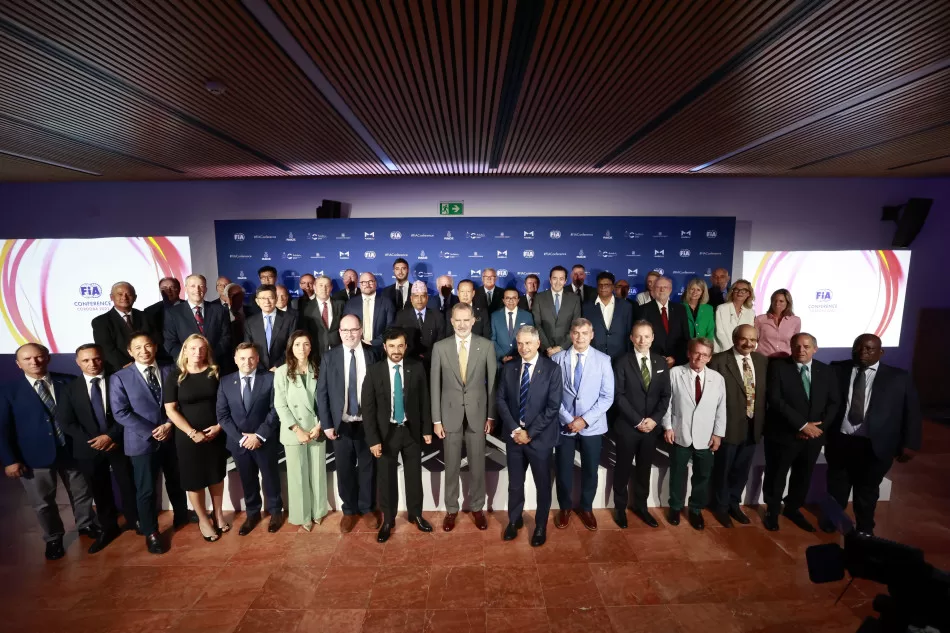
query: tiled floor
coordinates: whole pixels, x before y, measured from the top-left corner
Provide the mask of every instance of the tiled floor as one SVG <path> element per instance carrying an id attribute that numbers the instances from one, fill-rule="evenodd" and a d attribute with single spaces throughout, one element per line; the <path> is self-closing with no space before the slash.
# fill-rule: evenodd
<path id="1" fill-rule="evenodd" d="M 526 543 L 532 527 L 530 516 L 518 542 L 502 543 L 503 513 L 494 513 L 489 531 L 480 533 L 467 518 L 453 533 L 422 534 L 401 521 L 389 543 L 380 546 L 367 528 L 343 537 L 338 530 L 340 514 L 332 514 L 313 534 L 285 525 L 279 534 L 267 534 L 264 523 L 248 537 L 238 537 L 236 528 L 217 543 L 205 544 L 194 525 L 170 536 L 172 549 L 162 557 L 148 554 L 140 537 L 128 532 L 95 557 L 84 553 L 89 543 L 72 532 L 67 537 L 67 558 L 46 563 L 34 518 L 16 482 L 0 481 L 0 629 L 7 633 L 44 631 L 249 633 L 468 632 L 488 633 L 702 631 L 855 632 L 880 586 L 857 580 L 838 605 L 833 604 L 844 583 L 816 586 L 808 580 L 803 554 L 807 546 L 835 538 L 804 533 L 783 519 L 779 533 L 766 532 L 757 518 L 751 527 L 721 528 L 707 515 L 708 530 L 698 534 L 685 523 L 651 530 L 630 516 L 630 530 L 617 530 L 606 511 L 596 512 L 601 530 L 588 533 L 575 518 L 567 531 L 549 525 L 547 546 L 534 550 Z M 892 469 L 895 500 L 879 507 L 879 535 L 923 548 L 930 563 L 950 569 L 950 428 L 927 423 L 924 449 L 915 461 Z M 437 528 L 442 517 L 428 517 Z"/>

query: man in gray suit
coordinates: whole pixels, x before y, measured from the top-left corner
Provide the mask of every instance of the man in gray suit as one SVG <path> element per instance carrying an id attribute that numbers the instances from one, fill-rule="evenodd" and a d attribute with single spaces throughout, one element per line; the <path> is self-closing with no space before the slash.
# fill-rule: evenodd
<path id="1" fill-rule="evenodd" d="M 448 533 L 454 528 L 459 508 L 459 475 L 461 464 L 463 440 L 467 451 L 470 476 L 471 508 L 476 526 L 483 531 L 489 526 L 483 510 L 485 503 L 485 459 L 486 435 L 491 433 L 495 416 L 495 376 L 497 365 L 492 342 L 488 339 L 472 334 L 474 316 L 471 305 L 459 302 L 452 309 L 452 323 L 455 335 L 440 341 L 433 346 L 431 365 L 431 403 L 435 434 L 444 441 L 445 467 L 445 498 L 446 514 L 442 529 Z"/>
<path id="2" fill-rule="evenodd" d="M 570 334 L 571 325 L 574 319 L 581 318 L 581 303 L 576 294 L 564 291 L 567 278 L 567 270 L 562 266 L 556 266 L 551 269 L 549 278 L 550 289 L 537 294 L 533 303 L 532 315 L 541 339 L 541 349 L 550 357 L 563 349 L 569 349 L 572 345 Z"/>

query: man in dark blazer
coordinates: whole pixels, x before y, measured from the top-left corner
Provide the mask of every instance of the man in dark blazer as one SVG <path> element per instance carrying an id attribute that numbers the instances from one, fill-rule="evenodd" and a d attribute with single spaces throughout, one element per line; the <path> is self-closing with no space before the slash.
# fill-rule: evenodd
<path id="1" fill-rule="evenodd" d="M 778 516 L 787 479 L 791 470 L 783 514 L 804 531 L 814 532 L 815 528 L 800 511 L 807 495 L 813 469 L 824 443 L 824 433 L 836 418 L 840 404 L 840 392 L 833 368 L 812 359 L 818 348 L 816 338 L 807 333 L 798 333 L 791 338 L 792 355 L 788 358 L 771 360 L 767 372 L 767 409 L 764 433 L 766 462 L 763 485 L 763 496 L 767 506 L 764 524 L 767 530 L 774 531 L 779 529 Z"/>
<path id="2" fill-rule="evenodd" d="M 46 543 L 45 557 L 50 561 L 64 557 L 63 537 L 65 532 L 56 501 L 57 477 L 67 489 L 79 533 L 97 540 L 101 533 L 93 509 L 93 499 L 85 479 L 73 461 L 68 438 L 56 418 L 57 406 L 64 401 L 66 388 L 74 376 L 48 372 L 49 352 L 45 346 L 35 343 L 27 343 L 16 350 L 16 363 L 24 375 L 0 388 L 0 458 L 7 477 L 19 479 L 36 514 Z"/>
<path id="3" fill-rule="evenodd" d="M 181 302 L 181 283 L 177 278 L 167 277 L 160 280 L 159 285 L 159 290 L 162 296 L 161 300 L 145 308 L 144 313 L 149 325 L 144 331 L 151 331 L 154 340 L 158 348 L 158 357 L 161 362 L 170 362 L 170 358 L 164 347 L 164 323 L 167 310 Z"/>
<path id="4" fill-rule="evenodd" d="M 362 329 L 358 316 L 346 314 L 341 321 L 340 332 L 342 344 L 332 348 L 322 357 L 317 386 L 316 405 L 320 421 L 327 438 L 333 441 L 338 489 L 342 504 L 341 532 L 352 532 L 361 514 L 366 517 L 367 525 L 374 529 L 379 529 L 381 522 L 380 512 L 375 511 L 374 462 L 367 443 L 360 400 L 367 368 L 379 358 L 373 346 L 361 343 Z"/>
<path id="5" fill-rule="evenodd" d="M 549 357 L 560 351 L 571 347 L 570 328 L 574 320 L 582 316 L 581 303 L 577 296 L 566 289 L 567 271 L 563 266 L 556 266 L 551 269 L 549 277 L 550 289 L 537 294 L 533 303 L 532 315 L 541 340 L 541 352 Z"/>
<path id="6" fill-rule="evenodd" d="M 768 358 L 755 351 L 758 343 L 758 335 L 755 327 L 748 325 L 737 326 L 732 335 L 733 347 L 712 357 L 709 367 L 724 376 L 726 392 L 726 433 L 714 457 L 711 505 L 714 516 L 725 527 L 733 527 L 732 518 L 742 524 L 748 524 L 751 520 L 740 510 L 741 496 L 747 484 L 749 473 L 758 443 L 761 439 L 766 412 L 767 395 L 766 391 Z"/>
<path id="7" fill-rule="evenodd" d="M 540 279 L 537 274 L 531 273 L 524 278 L 525 289 L 525 293 L 520 297 L 518 305 L 519 309 L 525 310 L 532 313 L 535 298 L 540 287 Z"/>
<path id="8" fill-rule="evenodd" d="M 483 285 L 475 290 L 475 295 L 473 303 L 478 303 L 484 306 L 487 310 L 487 314 L 490 315 L 503 307 L 503 295 L 504 289 L 496 286 L 497 272 L 494 268 L 485 268 L 482 272 L 482 281 Z"/>
<path id="9" fill-rule="evenodd" d="M 122 281 L 113 285 L 110 294 L 113 306 L 109 311 L 92 319 L 91 323 L 94 341 L 102 350 L 106 373 L 111 374 L 133 362 L 127 351 L 129 335 L 134 331 L 151 330 L 151 324 L 143 312 L 132 307 L 136 299 L 136 292 L 130 283 Z"/>
<path id="10" fill-rule="evenodd" d="M 101 534 L 89 549 L 90 554 L 100 551 L 119 534 L 118 515 L 113 487 L 113 475 L 118 486 L 127 529 L 137 529 L 138 518 L 134 486 L 129 459 L 123 452 L 123 428 L 115 422 L 109 402 L 109 391 L 104 368 L 104 355 L 100 347 L 94 344 L 84 344 L 76 350 L 76 361 L 83 375 L 69 383 L 56 409 L 56 417 L 62 429 L 71 439 L 72 453 L 79 469 L 89 484 L 96 508 Z"/>
<path id="11" fill-rule="evenodd" d="M 272 370 L 286 363 L 286 347 L 289 339 L 296 326 L 293 316 L 276 309 L 276 290 L 274 286 L 260 286 L 257 291 L 255 300 L 260 310 L 256 312 L 246 319 L 243 340 L 254 345 L 258 349 L 260 367 L 264 370 Z"/>
<path id="12" fill-rule="evenodd" d="M 292 300 L 292 306 L 301 316 L 308 302 L 315 298 L 315 284 L 316 280 L 315 276 L 309 273 L 304 273 L 299 279 L 300 296 Z"/>
<path id="13" fill-rule="evenodd" d="M 660 277 L 655 281 L 653 292 L 654 300 L 640 306 L 640 318 L 649 321 L 653 326 L 655 336 L 652 351 L 665 357 L 669 368 L 687 363 L 687 348 L 690 337 L 686 309 L 682 304 L 669 302 L 672 289 L 672 281 L 666 277 Z"/>
<path id="14" fill-rule="evenodd" d="M 582 311 L 585 303 L 593 302 L 598 295 L 597 289 L 584 283 L 587 277 L 586 267 L 581 264 L 576 264 L 572 267 L 571 276 L 571 284 L 568 288 L 568 291 L 577 296 L 580 301 L 582 306 Z"/>
<path id="15" fill-rule="evenodd" d="M 169 309 L 165 314 L 164 333 L 164 347 L 173 362 L 177 362 L 183 343 L 187 337 L 193 334 L 200 334 L 207 338 L 212 349 L 216 362 L 229 362 L 231 358 L 230 318 L 226 309 L 218 301 L 212 302 L 204 301 L 207 287 L 204 275 L 192 274 L 185 279 L 186 300 Z"/>
<path id="16" fill-rule="evenodd" d="M 436 281 L 436 294 L 429 298 L 428 308 L 440 312 L 443 316 L 448 328 L 451 315 L 451 308 L 460 301 L 453 292 L 454 288 L 454 283 L 451 277 L 447 275 L 440 275 Z"/>
<path id="17" fill-rule="evenodd" d="M 634 319 L 634 311 L 632 302 L 616 298 L 613 293 L 615 278 L 612 273 L 605 271 L 597 275 L 597 293 L 596 298 L 582 306 L 582 315 L 592 323 L 594 337 L 591 346 L 609 356 L 614 363 L 630 350 L 630 336 Z"/>
<path id="18" fill-rule="evenodd" d="M 728 271 L 724 268 L 718 268 L 712 271 L 710 282 L 709 291 L 709 299 L 708 304 L 713 307 L 714 312 L 717 307 L 725 302 L 729 287 L 730 276 Z"/>
<path id="19" fill-rule="evenodd" d="M 422 363 L 427 376 L 430 368 L 432 348 L 436 342 L 446 337 L 446 324 L 441 312 L 427 308 L 429 299 L 427 287 L 423 281 L 417 281 L 412 284 L 409 305 L 397 314 L 394 325 L 403 330 L 407 339 L 407 345 L 406 358 L 416 360 Z"/>
<path id="20" fill-rule="evenodd" d="M 358 283 L 359 275 L 354 269 L 347 269 L 343 272 L 342 279 L 342 288 L 333 294 L 331 299 L 341 301 L 345 303 L 351 299 L 360 295 L 360 288 Z"/>
<path id="21" fill-rule="evenodd" d="M 246 519 L 239 531 L 240 536 L 248 535 L 260 521 L 262 508 L 261 485 L 262 480 L 269 516 L 268 532 L 276 532 L 280 529 L 283 510 L 278 462 L 279 444 L 277 415 L 272 406 L 273 373 L 265 370 L 260 363 L 257 348 L 251 341 L 237 345 L 234 361 L 239 370 L 220 379 L 216 407 L 217 421 L 226 435 L 227 447 L 233 458 L 241 480 L 244 496 Z"/>
<path id="22" fill-rule="evenodd" d="M 431 444 L 433 431 L 426 374 L 421 363 L 404 357 L 407 346 L 405 333 L 399 328 L 390 328 L 384 334 L 384 350 L 387 358 L 369 366 L 362 387 L 362 400 L 366 440 L 372 454 L 378 461 L 378 479 L 379 501 L 384 519 L 376 540 L 382 544 L 388 540 L 394 525 L 398 502 L 398 469 L 400 454 L 402 459 L 409 522 L 423 532 L 432 532 L 432 525 L 422 516 L 423 498 L 421 459 L 423 444 Z"/>
<path id="23" fill-rule="evenodd" d="M 669 369 L 664 356 L 650 351 L 654 336 L 653 326 L 647 321 L 634 322 L 630 336 L 634 348 L 615 362 L 615 403 L 617 414 L 613 429 L 616 445 L 616 464 L 614 474 L 614 520 L 622 528 L 628 528 L 626 511 L 629 506 L 627 489 L 635 459 L 635 475 L 633 513 L 650 527 L 657 528 L 659 524 L 647 509 L 654 453 L 662 430 L 661 422 L 669 406 L 671 395 Z"/>
<path id="24" fill-rule="evenodd" d="M 540 340 L 538 330 L 531 326 L 522 326 L 516 335 L 520 361 L 503 365 L 496 395 L 496 411 L 502 422 L 502 436 L 505 442 L 508 477 L 508 522 L 503 535 L 504 541 L 514 540 L 523 525 L 522 515 L 525 501 L 524 481 L 527 469 L 530 464 L 537 493 L 535 520 L 536 527 L 531 539 L 531 545 L 537 547 L 544 544 L 552 497 L 551 471 L 553 450 L 559 433 L 558 415 L 561 403 L 562 379 L 561 369 L 556 363 L 539 354 Z"/>
<path id="25" fill-rule="evenodd" d="M 395 283 L 384 287 L 379 293 L 393 304 L 395 313 L 397 314 L 410 305 L 410 297 L 411 283 L 408 278 L 409 276 L 409 263 L 403 258 L 397 258 L 393 265 L 393 271 L 395 279 Z"/>
<path id="26" fill-rule="evenodd" d="M 341 344 L 339 329 L 345 306 L 343 301 L 331 299 L 332 280 L 326 276 L 320 276 L 314 283 L 314 297 L 304 305 L 301 314 L 301 321 L 297 326 L 309 332 L 315 349 L 320 359 L 332 347 Z"/>
<path id="27" fill-rule="evenodd" d="M 852 492 L 856 531 L 873 536 L 875 510 L 879 495 L 880 485 L 895 459 L 906 463 L 920 447 L 922 420 L 919 402 L 911 376 L 905 371 L 879 362 L 884 354 L 880 338 L 872 334 L 863 334 L 854 341 L 851 361 L 832 362 L 838 381 L 840 407 L 834 422 L 826 429 L 827 439 L 825 450 L 828 465 L 827 482 L 829 495 L 844 509 Z M 826 532 L 834 531 L 836 526 L 826 517 L 821 517 L 820 526 Z"/>
<path id="28" fill-rule="evenodd" d="M 370 344 L 380 353 L 382 349 L 382 334 L 391 325 L 395 318 L 395 310 L 393 304 L 386 298 L 377 293 L 377 282 L 373 273 L 365 272 L 360 275 L 360 295 L 349 300 L 346 305 L 344 311 L 344 315 L 354 315 L 358 317 L 363 327 L 363 341 Z"/>
<path id="29" fill-rule="evenodd" d="M 456 303 L 463 303 L 472 307 L 474 322 L 471 333 L 487 339 L 491 339 L 491 317 L 484 299 L 477 299 L 474 284 L 471 280 L 466 279 L 459 282 L 457 288 L 458 300 L 452 303 L 453 308 Z M 447 336 L 454 335 L 454 330 L 452 324 L 452 311 L 450 308 L 446 322 Z"/>
<path id="30" fill-rule="evenodd" d="M 534 326 L 533 318 L 530 312 L 525 309 L 519 307 L 519 292 L 513 288 L 504 289 L 503 300 L 504 307 L 491 315 L 492 325 L 492 339 L 499 368 L 505 363 L 518 358 L 516 335 L 521 326 L 526 325 Z"/>

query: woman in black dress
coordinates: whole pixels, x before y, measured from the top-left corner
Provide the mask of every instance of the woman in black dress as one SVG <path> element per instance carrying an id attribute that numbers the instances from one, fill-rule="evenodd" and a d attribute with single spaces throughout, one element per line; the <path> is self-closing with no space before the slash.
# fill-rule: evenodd
<path id="1" fill-rule="evenodd" d="M 219 380 L 218 367 L 214 363 L 208 341 L 201 335 L 193 334 L 184 341 L 178 360 L 177 367 L 164 382 L 164 400 L 168 418 L 176 426 L 175 440 L 180 472 L 180 480 L 199 519 L 199 528 L 206 541 L 212 542 L 220 539 L 220 532 L 227 532 L 231 527 L 224 522 L 222 507 L 227 454 L 224 435 L 216 420 L 216 403 Z M 214 524 L 209 518 L 205 503 L 205 487 L 210 490 L 214 516 Z"/>

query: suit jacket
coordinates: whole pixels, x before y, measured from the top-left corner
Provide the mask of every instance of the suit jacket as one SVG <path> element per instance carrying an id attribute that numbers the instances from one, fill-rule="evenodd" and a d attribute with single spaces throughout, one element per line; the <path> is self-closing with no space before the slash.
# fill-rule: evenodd
<path id="1" fill-rule="evenodd" d="M 375 299 L 374 303 L 373 326 L 371 336 L 371 344 L 378 350 L 382 350 L 383 342 L 382 336 L 384 332 L 393 322 L 395 318 L 395 309 L 391 301 L 377 293 Z M 362 322 L 363 316 L 363 299 L 362 295 L 358 295 L 347 302 L 344 309 L 344 315 L 356 315 Z"/>
<path id="2" fill-rule="evenodd" d="M 110 377 L 110 405 L 115 421 L 123 427 L 123 441 L 126 456 L 137 456 L 157 451 L 160 444 L 150 435 L 156 427 L 167 422 L 162 394 L 157 404 L 137 364 L 134 364 L 117 372 Z M 159 366 L 160 381 L 163 386 L 174 367 L 170 365 Z M 173 441 L 171 434 L 166 441 Z"/>
<path id="3" fill-rule="evenodd" d="M 0 459 L 5 467 L 15 463 L 22 463 L 31 468 L 45 468 L 56 464 L 59 449 L 51 418 L 36 391 L 24 375 L 0 388 Z M 67 374 L 48 372 L 53 386 L 53 393 L 57 409 L 64 400 L 67 387 L 74 377 Z M 67 441 L 67 450 L 72 442 Z"/>
<path id="4" fill-rule="evenodd" d="M 725 302 L 725 297 L 723 297 L 722 292 L 716 287 L 709 286 L 709 298 L 708 305 L 712 306 L 714 312 L 717 307 Z M 728 293 L 728 287 L 727 290 Z"/>
<path id="5" fill-rule="evenodd" d="M 748 433 L 748 424 L 745 387 L 743 376 L 736 360 L 734 350 L 728 350 L 714 355 L 707 365 L 722 375 L 725 381 L 726 396 L 727 423 L 724 441 L 736 445 L 746 442 Z M 750 355 L 754 374 L 755 386 L 754 414 L 752 418 L 754 441 L 760 442 L 766 413 L 768 358 L 754 350 Z"/>
<path id="6" fill-rule="evenodd" d="M 581 287 L 582 295 L 578 297 L 580 300 L 582 305 L 589 302 L 593 302 L 597 297 L 597 292 L 595 287 L 586 284 Z M 566 286 L 565 285 L 566 290 L 573 294 L 577 295 L 576 291 L 572 283 Z"/>
<path id="7" fill-rule="evenodd" d="M 533 308 L 534 300 L 532 300 L 532 305 L 530 308 L 528 304 L 528 299 L 526 293 L 522 293 L 519 299 L 518 306 L 520 310 L 524 310 L 528 312 L 532 312 Z M 537 293 L 534 298 L 536 300 Z"/>
<path id="8" fill-rule="evenodd" d="M 900 454 L 903 448 L 919 450 L 921 443 L 922 417 L 918 397 L 910 374 L 901 369 L 880 363 L 871 386 L 871 399 L 866 411 L 864 424 L 868 426 L 868 435 L 875 455 L 882 460 L 889 460 Z M 852 361 L 840 361 L 830 364 L 838 380 L 840 406 L 834 420 L 825 430 L 829 433 L 839 433 L 844 420 L 849 401 L 848 397 L 851 386 Z"/>
<path id="9" fill-rule="evenodd" d="M 669 302 L 668 306 L 669 333 L 664 329 L 659 305 L 654 300 L 640 306 L 640 314 L 641 318 L 650 322 L 654 330 L 654 341 L 650 350 L 667 357 L 672 356 L 675 360 L 675 364 L 679 365 L 687 363 L 687 350 L 689 339 L 688 320 L 685 307 L 681 304 Z"/>
<path id="10" fill-rule="evenodd" d="M 477 298 L 473 300 L 472 308 L 474 317 L 474 322 L 472 328 L 472 334 L 488 339 L 491 339 L 492 334 L 491 317 L 484 299 L 478 300 Z M 450 336 L 454 335 L 454 328 L 451 322 L 451 310 L 450 308 L 446 322 L 446 335 Z M 452 303 L 453 306 L 459 302 L 457 301 Z"/>
<path id="11" fill-rule="evenodd" d="M 276 310 L 272 313 L 273 317 L 271 343 L 269 348 L 266 342 L 265 324 L 263 312 L 259 312 L 247 318 L 245 322 L 243 341 L 255 344 L 260 356 L 260 365 L 266 370 L 283 365 L 286 361 L 286 349 L 290 336 L 296 328 L 295 315 Z"/>
<path id="12" fill-rule="evenodd" d="M 529 385 L 524 420 L 526 432 L 531 440 L 529 444 L 539 451 L 550 451 L 558 441 L 559 428 L 558 419 L 563 385 L 560 365 L 538 353 L 534 360 L 535 365 Z M 523 360 L 519 358 L 503 365 L 495 400 L 498 414 L 502 423 L 502 435 L 506 442 L 512 441 L 510 437 L 513 431 L 520 427 L 520 385 L 523 368 Z"/>
<path id="13" fill-rule="evenodd" d="M 487 299 L 487 293 L 483 286 L 476 289 L 474 302 L 478 302 L 487 307 L 487 312 L 490 315 L 504 307 L 503 298 L 505 289 L 497 285 L 493 289 L 491 303 Z"/>
<path id="14" fill-rule="evenodd" d="M 725 381 L 721 375 L 707 366 L 701 400 L 696 402 L 694 373 L 688 365 L 675 366 L 669 370 L 672 393 L 670 403 L 662 422 L 664 430 L 674 430 L 676 444 L 683 447 L 692 447 L 700 450 L 707 449 L 712 435 L 721 437 L 725 435 L 727 418 Z"/>
<path id="15" fill-rule="evenodd" d="M 170 362 L 171 358 L 164 346 L 164 329 L 165 317 L 167 310 L 174 306 L 167 305 L 164 300 L 161 300 L 145 308 L 144 314 L 149 325 L 149 330 L 152 334 L 155 343 L 157 347 L 157 355 L 161 362 Z"/>
<path id="16" fill-rule="evenodd" d="M 503 357 L 508 356 L 518 357 L 516 337 L 517 330 L 524 325 L 534 326 L 534 321 L 531 313 L 524 309 L 518 308 L 514 316 L 514 335 L 509 337 L 507 318 L 507 308 L 504 307 L 491 315 L 491 339 L 494 346 L 496 358 L 500 366 Z"/>
<path id="17" fill-rule="evenodd" d="M 381 289 L 378 294 L 389 300 L 389 302 L 393 305 L 394 311 L 397 313 L 407 306 L 411 305 L 410 300 L 410 290 L 412 282 L 407 280 L 406 284 L 406 298 L 401 307 L 398 303 L 398 294 L 396 290 L 396 284 L 394 283 Z"/>
<path id="18" fill-rule="evenodd" d="M 369 366 L 362 387 L 361 407 L 363 411 L 366 442 L 370 447 L 382 443 L 391 427 L 392 410 L 391 381 L 388 359 L 384 359 Z M 420 362 L 410 359 L 405 359 L 401 362 L 403 379 L 403 404 L 406 418 L 405 423 L 413 439 L 422 444 L 424 435 L 432 435 L 433 429 L 425 370 Z"/>
<path id="19" fill-rule="evenodd" d="M 296 310 L 301 316 L 307 304 L 312 300 L 316 300 L 316 295 L 312 298 L 303 293 L 298 297 L 291 299 L 291 307 Z"/>
<path id="20" fill-rule="evenodd" d="M 456 295 L 450 295 L 446 309 L 442 310 L 442 299 L 441 295 L 437 294 L 429 297 L 427 308 L 442 313 L 446 323 L 447 331 L 451 326 L 450 322 L 451 314 L 451 310 L 453 306 L 460 302 Z"/>
<path id="21" fill-rule="evenodd" d="M 78 459 L 93 459 L 106 453 L 89 447 L 88 441 L 103 434 L 95 417 L 84 376 L 80 376 L 71 381 L 63 391 L 63 397 L 57 402 L 56 417 L 62 429 L 71 439 L 72 455 Z M 105 433 L 118 445 L 117 451 L 122 452 L 123 427 L 117 424 L 113 416 L 109 400 L 109 391 L 108 378 L 103 374 L 100 383 L 100 388 L 105 396 L 104 408 L 106 429 Z"/>
<path id="22" fill-rule="evenodd" d="M 234 456 L 248 451 L 239 444 L 244 433 L 254 433 L 264 438 L 265 447 L 272 448 L 277 441 L 277 417 L 272 405 L 274 377 L 273 373 L 259 368 L 253 379 L 251 410 L 245 411 L 241 391 L 241 374 L 237 372 L 224 376 L 219 383 L 216 406 L 216 415 L 218 423 L 226 435 L 227 448 Z"/>
<path id="23" fill-rule="evenodd" d="M 653 432 L 658 433 L 669 406 L 671 394 L 670 373 L 665 359 L 662 355 L 650 352 L 651 377 L 649 388 L 645 387 L 640 368 L 635 351 L 631 351 L 619 359 L 615 364 L 615 402 L 618 410 L 617 423 L 637 427 L 645 417 L 652 419 L 657 425 Z"/>
<path id="24" fill-rule="evenodd" d="M 347 350 L 345 346 L 339 345 L 330 349 L 321 359 L 316 396 L 316 405 L 322 429 L 338 429 L 342 423 L 342 417 L 346 404 L 346 387 L 344 369 L 344 354 Z M 372 346 L 361 344 L 362 351 L 367 368 L 378 359 L 378 353 Z"/>
<path id="25" fill-rule="evenodd" d="M 204 300 L 202 312 L 204 322 L 203 335 L 209 340 L 216 363 L 225 363 L 232 359 L 233 353 L 230 331 L 230 318 L 227 310 L 219 301 L 209 302 Z M 168 309 L 165 314 L 164 333 L 164 348 L 169 355 L 176 363 L 184 341 L 192 334 L 201 334 L 196 319 L 187 300 Z"/>
<path id="26" fill-rule="evenodd" d="M 600 435 L 607 432 L 607 410 L 613 405 L 615 380 L 609 356 L 591 347 L 584 353 L 581 382 L 578 389 L 573 383 L 573 373 L 571 367 L 571 355 L 575 353 L 572 347 L 555 354 L 551 359 L 560 366 L 563 383 L 561 405 L 558 413 L 562 433 L 570 436 L 565 427 L 572 422 L 575 417 L 583 417 L 588 426 L 578 433 L 582 436 Z"/>
<path id="27" fill-rule="evenodd" d="M 352 294 L 349 293 L 346 288 L 344 288 L 335 292 L 330 296 L 332 300 L 342 301 L 344 304 L 352 298 L 361 295 L 358 285 Z"/>
<path id="28" fill-rule="evenodd" d="M 714 339 L 716 335 L 714 308 L 709 304 L 702 304 L 698 306 L 696 318 L 687 304 L 682 304 L 686 313 L 690 338 L 703 337 Z"/>
<path id="29" fill-rule="evenodd" d="M 555 316 L 553 294 L 551 290 L 540 292 L 535 296 L 532 315 L 539 332 L 542 353 L 550 347 L 559 346 L 564 349 L 571 347 L 570 328 L 574 319 L 581 317 L 581 304 L 577 296 L 573 294 L 567 289 L 561 293 L 561 304 L 559 312 Z"/>
<path id="30" fill-rule="evenodd" d="M 328 307 L 331 313 L 329 328 L 323 323 L 319 299 L 314 298 L 307 302 L 300 313 L 300 321 L 297 326 L 309 332 L 314 346 L 321 358 L 331 347 L 342 344 L 339 331 L 345 307 L 345 302 L 330 298 Z"/>
<path id="31" fill-rule="evenodd" d="M 397 314 L 394 325 L 403 328 L 408 335 L 406 357 L 422 362 L 427 372 L 430 368 L 432 348 L 436 342 L 446 337 L 446 325 L 442 314 L 436 310 L 425 309 L 423 325 L 420 329 L 415 309 L 410 305 L 407 309 L 402 310 Z"/>
<path id="32" fill-rule="evenodd" d="M 810 398 L 806 394 L 797 364 L 791 357 L 770 360 L 767 373 L 767 399 L 768 403 L 764 433 L 769 440 L 785 443 L 797 442 L 800 429 L 808 422 L 822 422 L 821 430 L 825 433 L 835 420 L 840 406 L 840 390 L 834 370 L 820 361 L 812 360 Z M 824 435 L 814 441 L 824 441 Z"/>
<path id="33" fill-rule="evenodd" d="M 131 309 L 132 325 L 131 329 L 114 308 L 92 319 L 93 341 L 103 349 L 105 368 L 106 374 L 111 374 L 134 360 L 127 352 L 130 335 L 135 331 L 147 331 L 154 335 L 151 325 L 144 312 L 136 309 Z"/>
<path id="34" fill-rule="evenodd" d="M 633 348 L 630 339 L 633 321 L 633 306 L 629 301 L 614 298 L 614 310 L 610 328 L 606 327 L 600 305 L 594 302 L 583 304 L 581 314 L 591 322 L 593 330 L 593 339 L 591 346 L 607 355 L 613 360 L 617 360 Z"/>
<path id="35" fill-rule="evenodd" d="M 273 376 L 274 407 L 279 427 L 279 441 L 286 446 L 299 446 L 299 441 L 291 428 L 298 424 L 304 431 L 311 431 L 318 423 L 316 397 L 317 379 L 313 372 L 308 372 L 303 375 L 297 375 L 292 382 L 288 377 L 288 366 L 285 364 L 275 370 Z"/>
<path id="36" fill-rule="evenodd" d="M 495 393 L 497 362 L 494 355 L 494 348 L 490 340 L 472 334 L 469 339 L 465 385 L 461 379 L 457 343 L 454 335 L 437 342 L 433 349 L 430 373 L 431 381 L 431 417 L 434 423 L 442 423 L 446 432 L 462 431 L 463 418 L 467 418 L 469 424 L 475 428 L 482 426 L 486 420 L 495 418 Z"/>

